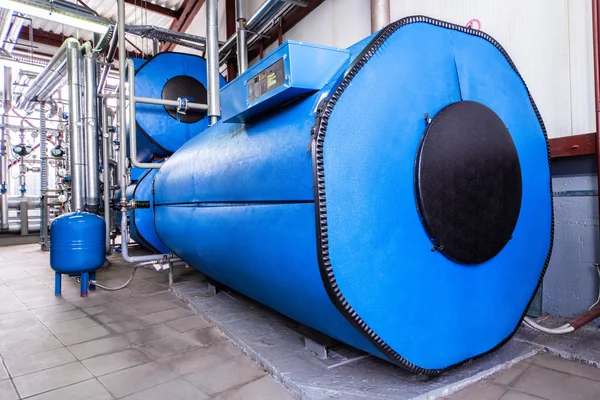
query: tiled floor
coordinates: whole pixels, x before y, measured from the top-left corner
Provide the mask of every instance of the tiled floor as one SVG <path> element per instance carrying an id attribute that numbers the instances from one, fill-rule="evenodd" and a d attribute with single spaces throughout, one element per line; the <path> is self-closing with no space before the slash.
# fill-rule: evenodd
<path id="1" fill-rule="evenodd" d="M 492 376 L 448 397 L 448 400 L 583 400 L 600 400 L 600 369 L 580 363 L 563 359 L 546 353 L 540 353 L 531 358 L 516 364 L 508 369 Z"/>
<path id="2" fill-rule="evenodd" d="M 40 251 L 38 245 L 0 247 L 0 400 L 24 398 L 39 399 L 84 399 L 95 400 L 120 398 L 133 399 L 210 399 L 285 400 L 292 399 L 291 395 L 206 321 L 190 310 L 168 290 L 166 272 L 138 269 L 135 279 L 126 289 L 115 292 L 97 290 L 84 299 L 79 297 L 78 284 L 71 278 L 63 277 L 63 297 L 55 297 L 53 293 L 54 275 L 48 264 L 49 255 Z M 98 280 L 113 287 L 123 282 L 130 276 L 130 268 L 118 266 L 100 270 Z M 175 278 L 185 280 L 184 272 Z"/>

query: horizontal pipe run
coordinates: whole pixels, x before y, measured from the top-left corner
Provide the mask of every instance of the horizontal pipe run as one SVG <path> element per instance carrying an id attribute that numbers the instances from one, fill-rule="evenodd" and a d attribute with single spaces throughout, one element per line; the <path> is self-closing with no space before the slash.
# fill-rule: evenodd
<path id="1" fill-rule="evenodd" d="M 178 107 L 180 104 L 180 102 L 176 100 L 159 99 L 153 98 L 141 97 L 135 96 L 135 102 L 138 103 L 157 105 L 169 106 Z M 203 110 L 207 110 L 208 108 L 207 104 L 193 103 L 189 102 L 187 105 L 188 109 Z"/>

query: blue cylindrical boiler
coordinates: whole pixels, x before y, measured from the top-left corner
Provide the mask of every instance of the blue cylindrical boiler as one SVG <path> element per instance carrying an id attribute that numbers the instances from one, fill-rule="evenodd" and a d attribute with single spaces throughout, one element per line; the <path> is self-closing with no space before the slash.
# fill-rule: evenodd
<path id="1" fill-rule="evenodd" d="M 59 295 L 61 291 L 60 278 L 61 274 L 81 276 L 81 296 L 87 295 L 89 273 L 94 271 L 102 266 L 105 260 L 105 221 L 97 215 L 84 212 L 76 212 L 62 215 L 53 220 L 50 227 L 51 233 L 50 256 L 50 266 L 56 273 L 55 295 Z"/>
<path id="2" fill-rule="evenodd" d="M 176 100 L 181 97 L 193 102 L 206 104 L 206 60 L 200 56 L 173 52 L 157 53 L 157 55 L 140 66 L 136 66 L 135 87 L 136 96 L 172 100 Z M 140 162 L 148 162 L 153 158 L 161 158 L 169 156 L 192 137 L 206 128 L 208 119 L 204 110 L 188 110 L 184 113 L 178 113 L 175 107 L 136 103 L 136 113 L 137 155 Z M 221 77 L 221 86 L 226 83 Z"/>
<path id="3" fill-rule="evenodd" d="M 163 164 L 154 181 L 154 209 L 157 234 L 171 251 L 209 276 L 314 329 L 415 372 L 433 375 L 502 346 L 516 331 L 547 267 L 552 243 L 553 219 L 548 147 L 543 121 L 527 88 L 508 54 L 493 38 L 480 31 L 420 16 L 401 19 L 347 50 L 347 59 L 340 60 L 345 50 L 293 43 L 285 44 L 222 90 L 223 120 L 194 137 Z M 317 84 L 316 77 L 331 63 L 331 75 Z"/>

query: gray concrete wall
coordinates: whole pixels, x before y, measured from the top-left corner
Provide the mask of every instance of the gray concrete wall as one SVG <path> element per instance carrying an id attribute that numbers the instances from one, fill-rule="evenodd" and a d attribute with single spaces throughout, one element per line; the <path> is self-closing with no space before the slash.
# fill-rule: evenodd
<path id="1" fill-rule="evenodd" d="M 546 313 L 568 318 L 587 310 L 598 298 L 599 280 L 594 264 L 600 261 L 600 242 L 598 212 L 597 179 L 594 156 L 554 160 L 552 165 L 554 200 L 555 224 L 554 244 L 552 256 L 543 284 L 542 310 Z M 600 324 L 600 319 L 595 321 Z"/>

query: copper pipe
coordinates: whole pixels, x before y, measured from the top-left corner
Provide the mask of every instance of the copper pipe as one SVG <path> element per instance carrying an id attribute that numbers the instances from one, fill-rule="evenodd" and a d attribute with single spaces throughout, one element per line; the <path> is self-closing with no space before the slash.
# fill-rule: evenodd
<path id="1" fill-rule="evenodd" d="M 599 317 L 600 317 L 600 304 L 597 304 L 588 311 L 577 316 L 568 322 L 576 330 Z"/>

